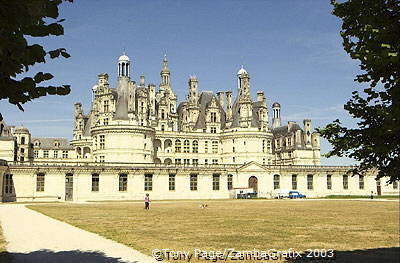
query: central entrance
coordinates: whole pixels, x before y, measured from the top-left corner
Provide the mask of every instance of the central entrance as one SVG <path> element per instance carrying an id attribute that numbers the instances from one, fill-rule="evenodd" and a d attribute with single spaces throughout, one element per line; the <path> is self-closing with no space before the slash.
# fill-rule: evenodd
<path id="1" fill-rule="evenodd" d="M 72 201 L 73 199 L 73 174 L 68 173 L 65 177 L 65 201 Z"/>
<path id="2" fill-rule="evenodd" d="M 253 188 L 254 192 L 258 192 L 258 181 L 257 177 L 253 176 L 251 176 L 248 180 L 248 186 L 249 188 Z"/>

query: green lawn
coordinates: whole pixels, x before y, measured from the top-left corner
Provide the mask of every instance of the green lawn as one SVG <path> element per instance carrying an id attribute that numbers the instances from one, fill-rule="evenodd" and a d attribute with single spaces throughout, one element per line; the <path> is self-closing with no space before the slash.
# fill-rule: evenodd
<path id="1" fill-rule="evenodd" d="M 142 203 L 138 203 L 60 204 L 33 205 L 29 208 L 87 230 L 117 241 L 150 255 L 153 249 L 192 250 L 196 248 L 207 250 L 230 248 L 238 250 L 250 250 L 287 249 L 304 250 L 308 248 L 330 248 L 341 251 L 390 247 L 399 247 L 399 203 L 395 201 L 387 202 L 354 201 L 282 200 L 268 200 L 264 201 L 246 200 L 228 200 L 223 201 L 205 201 L 209 207 L 205 209 L 199 209 L 200 201 L 189 201 L 181 202 L 177 201 L 152 203 L 150 211 L 144 211 Z"/>

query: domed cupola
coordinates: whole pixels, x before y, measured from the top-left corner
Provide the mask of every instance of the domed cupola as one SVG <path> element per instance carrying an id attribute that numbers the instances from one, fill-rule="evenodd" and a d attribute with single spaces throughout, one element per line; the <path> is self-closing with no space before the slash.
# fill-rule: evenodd
<path id="1" fill-rule="evenodd" d="M 125 53 L 119 57 L 118 62 L 118 76 L 121 77 L 123 76 L 130 77 L 130 60 L 128 56 Z"/>

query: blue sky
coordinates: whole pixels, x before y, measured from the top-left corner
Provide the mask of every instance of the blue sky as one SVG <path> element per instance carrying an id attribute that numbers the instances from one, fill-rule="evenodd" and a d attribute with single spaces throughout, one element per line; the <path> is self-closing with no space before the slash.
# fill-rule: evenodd
<path id="1" fill-rule="evenodd" d="M 126 0 L 110 1 L 76 1 L 72 4 L 63 2 L 59 16 L 64 19 L 65 36 L 42 39 L 32 39 L 30 43 L 44 44 L 47 49 L 65 47 L 72 56 L 68 59 L 56 59 L 32 68 L 31 75 L 38 71 L 50 72 L 56 77 L 48 84 L 71 84 L 72 93 L 66 97 L 52 96 L 38 99 L 24 105 L 25 112 L 20 112 L 17 107 L 9 104 L 4 100 L 0 101 L 0 111 L 8 124 L 28 127 L 34 136 L 72 137 L 73 103 L 82 101 L 85 111 L 89 109 L 91 97 L 91 88 L 96 82 L 98 73 L 107 72 L 110 76 L 110 83 L 115 87 L 116 79 L 117 59 L 125 49 L 132 62 L 131 76 L 136 81 L 142 73 L 146 78 L 146 82 L 158 85 L 163 53 L 167 52 L 171 72 L 172 86 L 181 101 L 187 93 L 187 82 L 189 75 L 195 74 L 199 79 L 199 90 L 231 90 L 236 92 L 236 73 L 242 63 L 250 75 L 253 98 L 259 89 L 265 92 L 269 106 L 277 100 L 282 106 L 281 112 L 284 123 L 291 120 L 301 123 L 304 118 L 312 118 L 314 127 L 323 126 L 337 118 L 349 125 L 356 123 L 343 111 L 343 105 L 351 95 L 351 91 L 357 87 L 353 80 L 359 69 L 356 62 L 350 59 L 343 49 L 339 33 L 342 22 L 331 14 L 332 9 L 328 1 L 271 1 L 240 1 L 236 0 L 196 1 L 173 0 L 155 1 L 130 1 Z M 322 158 L 323 164 L 345 165 L 353 162 L 343 158 Z M 321 152 L 325 154 L 331 147 L 323 139 Z"/>

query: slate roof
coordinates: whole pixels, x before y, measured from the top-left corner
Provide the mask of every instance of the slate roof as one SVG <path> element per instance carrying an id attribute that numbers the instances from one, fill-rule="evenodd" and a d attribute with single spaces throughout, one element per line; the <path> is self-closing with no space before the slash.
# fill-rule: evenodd
<path id="1" fill-rule="evenodd" d="M 272 129 L 272 132 L 274 136 L 284 136 L 290 133 L 293 133 L 297 131 L 298 130 L 302 130 L 300 126 L 296 123 L 294 125 L 293 123 L 290 130 L 289 130 L 287 125 L 285 126 L 283 126 Z"/>
<path id="2" fill-rule="evenodd" d="M 74 149 L 72 145 L 70 145 L 69 141 L 65 138 L 41 138 L 36 137 L 32 138 L 32 143 L 35 144 L 35 141 L 39 141 L 40 143 L 39 149 L 53 149 L 70 150 Z M 58 147 L 54 146 L 54 144 L 57 140 L 60 144 L 60 146 Z"/>
<path id="3" fill-rule="evenodd" d="M 221 128 L 223 129 L 225 126 L 226 114 L 224 110 L 221 106 L 218 99 L 217 98 L 211 91 L 205 91 L 200 94 L 200 96 L 198 102 L 199 108 L 200 106 L 199 116 L 196 123 L 194 128 L 197 129 L 205 129 L 206 127 L 206 110 L 207 108 L 210 104 L 213 98 L 215 98 L 217 106 L 219 108 L 221 115 Z"/>

